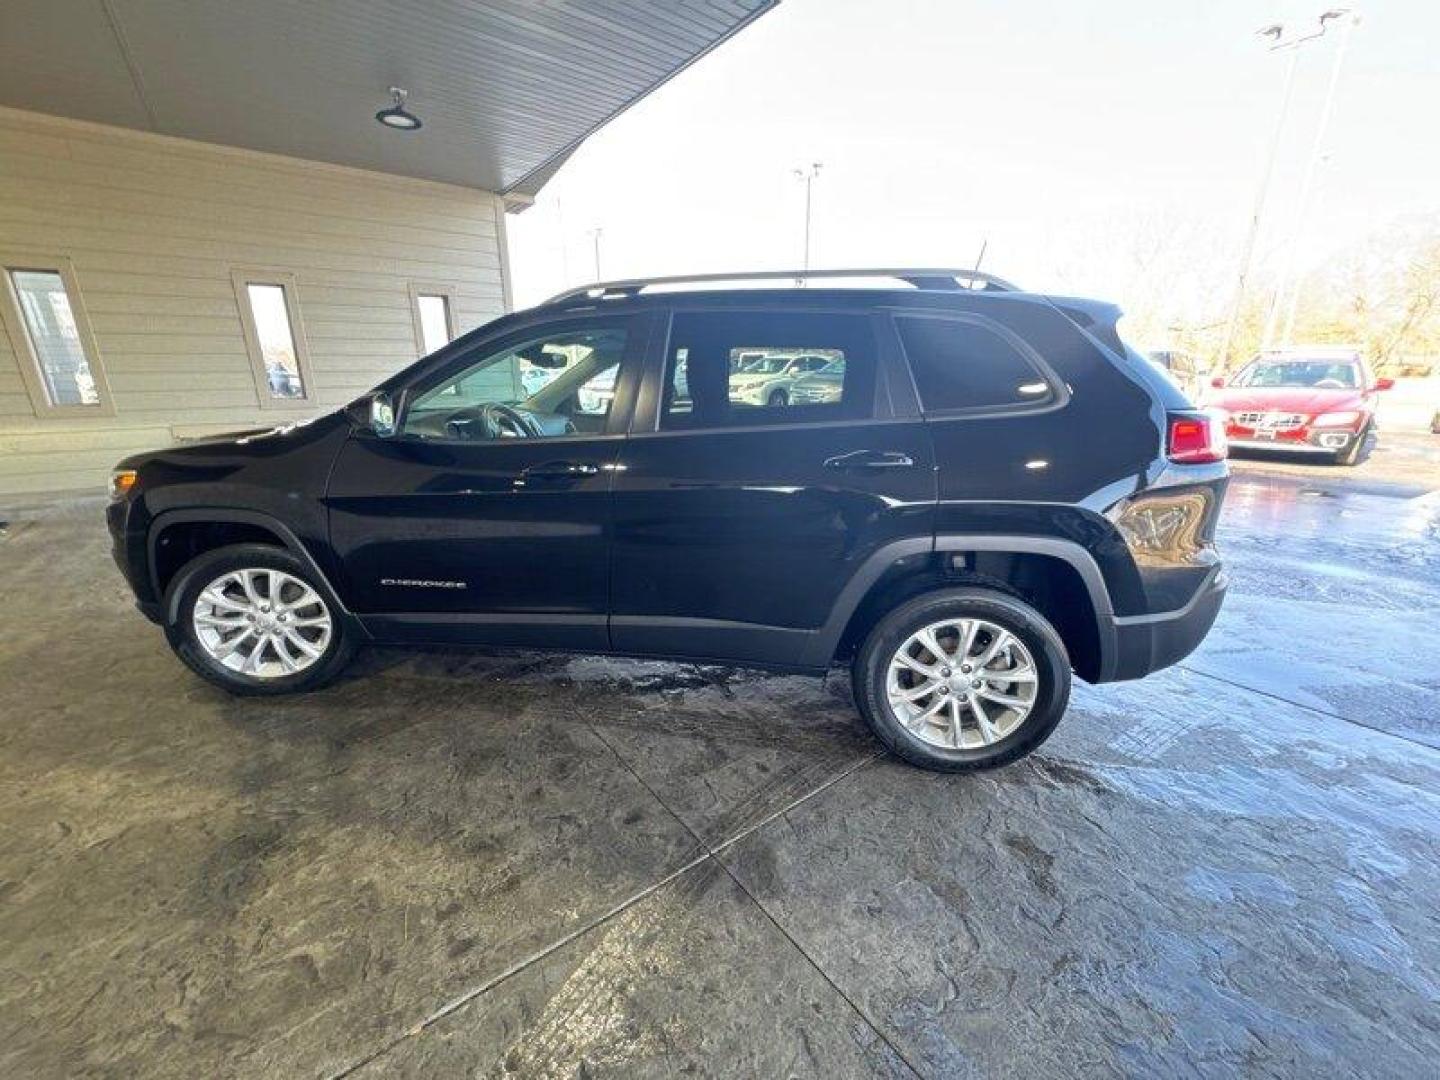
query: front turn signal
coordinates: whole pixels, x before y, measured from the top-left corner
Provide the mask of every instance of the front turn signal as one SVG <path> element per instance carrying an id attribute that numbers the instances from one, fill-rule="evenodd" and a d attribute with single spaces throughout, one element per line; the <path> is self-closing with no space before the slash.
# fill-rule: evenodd
<path id="1" fill-rule="evenodd" d="M 134 470 L 126 469 L 124 470 L 116 470 L 111 474 L 109 488 L 111 499 L 116 500 L 123 498 L 134 488 L 138 480 L 138 473 Z"/>

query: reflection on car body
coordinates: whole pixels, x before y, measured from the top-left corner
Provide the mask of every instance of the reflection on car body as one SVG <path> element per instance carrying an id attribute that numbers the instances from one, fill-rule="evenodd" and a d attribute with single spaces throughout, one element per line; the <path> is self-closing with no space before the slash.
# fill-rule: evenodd
<path id="1" fill-rule="evenodd" d="M 834 350 L 817 350 L 800 353 L 772 351 L 762 353 L 749 349 L 732 351 L 728 394 L 732 402 L 778 407 L 790 404 L 795 398 L 794 389 L 799 380 L 819 372 L 832 362 L 839 361 L 843 375 L 843 355 Z M 809 400 L 836 400 L 830 397 Z"/>
<path id="2" fill-rule="evenodd" d="M 796 380 L 791 389 L 791 400 L 797 403 L 811 403 L 830 404 L 840 401 L 842 395 L 845 371 L 845 362 L 843 358 L 831 361 L 823 367 Z"/>

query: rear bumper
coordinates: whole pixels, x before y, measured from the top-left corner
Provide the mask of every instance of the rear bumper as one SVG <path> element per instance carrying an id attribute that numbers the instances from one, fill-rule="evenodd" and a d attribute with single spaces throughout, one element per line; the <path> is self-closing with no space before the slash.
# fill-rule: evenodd
<path id="1" fill-rule="evenodd" d="M 1217 618 L 1228 584 L 1224 568 L 1217 564 L 1189 603 L 1179 610 L 1152 615 L 1111 618 L 1114 630 L 1115 661 L 1104 682 L 1140 678 L 1152 672 L 1175 664 L 1190 654 L 1206 636 Z"/>

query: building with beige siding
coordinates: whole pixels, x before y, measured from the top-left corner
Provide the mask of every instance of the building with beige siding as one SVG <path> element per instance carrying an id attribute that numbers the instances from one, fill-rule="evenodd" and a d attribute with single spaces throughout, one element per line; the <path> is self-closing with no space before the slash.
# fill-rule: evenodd
<path id="1" fill-rule="evenodd" d="M 474 328 L 507 310 L 503 201 L 489 192 L 0 108 L 0 260 L 8 276 L 0 316 L 0 491 L 11 495 L 101 488 L 114 460 L 133 450 L 206 434 L 305 416 L 343 404 L 425 352 L 419 305 L 439 309 L 450 337 Z M 264 366 L 255 330 L 255 305 L 278 295 L 283 302 L 279 331 L 288 321 L 293 359 Z M 57 324 L 32 329 L 22 308 L 28 304 L 32 323 L 67 306 L 83 350 L 80 363 L 45 363 L 45 339 L 74 340 Z"/>
<path id="2" fill-rule="evenodd" d="M 407 4 L 307 5 L 261 0 L 241 6 L 197 0 L 186 4 L 21 4 L 0 16 L 0 501 L 102 491 L 113 462 L 137 449 L 305 417 L 343 405 L 397 369 L 509 309 L 505 211 L 521 209 L 589 133 L 769 7 L 772 0 L 701 3 L 663 17 L 641 5 L 617 16 L 613 5 L 536 6 L 519 14 L 507 6 L 464 1 L 420 20 Z M 425 121 L 420 131 L 393 130 L 375 122 L 400 72 L 415 84 L 404 105 Z"/>

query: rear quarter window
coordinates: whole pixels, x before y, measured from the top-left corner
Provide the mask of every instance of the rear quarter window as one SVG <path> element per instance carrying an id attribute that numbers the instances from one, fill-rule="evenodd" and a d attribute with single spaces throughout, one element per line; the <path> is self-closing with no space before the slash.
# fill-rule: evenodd
<path id="1" fill-rule="evenodd" d="M 896 316 L 896 326 L 915 381 L 923 411 L 928 413 L 960 410 L 1013 409 L 1047 404 L 1055 400 L 1055 391 L 1040 369 L 1006 336 L 979 323 L 967 320 L 921 316 Z"/>

